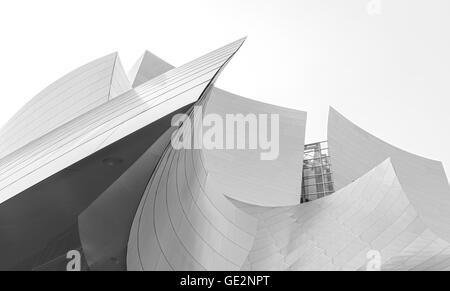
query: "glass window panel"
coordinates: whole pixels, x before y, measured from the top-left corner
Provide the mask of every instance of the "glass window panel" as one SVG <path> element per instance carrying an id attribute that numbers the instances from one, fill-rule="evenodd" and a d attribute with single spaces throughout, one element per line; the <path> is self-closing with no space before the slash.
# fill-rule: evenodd
<path id="1" fill-rule="evenodd" d="M 323 184 L 318 184 L 316 185 L 317 189 L 317 192 L 324 192 L 324 188 Z"/>
<path id="2" fill-rule="evenodd" d="M 331 174 L 325 174 L 324 177 L 325 182 L 328 183 L 332 182 L 332 179 Z"/>
<path id="3" fill-rule="evenodd" d="M 308 179 L 304 180 L 304 185 L 306 186 L 310 186 L 316 184 L 316 180 L 314 179 Z"/>
<path id="4" fill-rule="evenodd" d="M 332 183 L 328 183 L 330 184 L 326 184 L 326 190 L 329 191 L 334 191 L 334 187 Z"/>
<path id="5" fill-rule="evenodd" d="M 331 163 L 329 156 L 328 146 L 327 142 L 320 142 L 318 143 L 305 145 L 304 151 L 303 172 L 301 203 L 302 203 L 314 200 L 328 195 L 334 192 Z"/>
<path id="6" fill-rule="evenodd" d="M 317 176 L 315 180 L 317 184 L 323 184 L 323 177 L 324 176 L 320 175 L 318 176 Z"/>
<path id="7" fill-rule="evenodd" d="M 314 173 L 317 175 L 322 174 L 322 168 L 321 167 L 317 167 L 315 168 L 314 169 Z"/>

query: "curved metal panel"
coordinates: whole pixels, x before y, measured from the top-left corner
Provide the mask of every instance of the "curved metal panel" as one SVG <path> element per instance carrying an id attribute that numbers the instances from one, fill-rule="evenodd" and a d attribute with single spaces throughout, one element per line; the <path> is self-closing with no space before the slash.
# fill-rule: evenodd
<path id="1" fill-rule="evenodd" d="M 128 246 L 127 262 L 128 270 L 158 270 L 162 269 L 177 270 L 238 270 L 243 263 L 252 244 L 253 238 L 253 232 L 256 227 L 255 220 L 232 205 L 208 179 L 208 174 L 203 164 L 204 157 L 201 150 L 175 150 L 169 145 L 149 184 L 133 223 Z"/>
<path id="2" fill-rule="evenodd" d="M 257 218 L 259 223 L 254 245 L 243 268 L 247 270 L 365 270 L 368 263 L 367 253 L 374 250 L 380 253 L 381 270 L 424 270 L 450 267 L 450 243 L 437 235 L 427 227 L 422 216 L 403 189 L 389 158 L 361 177 L 332 195 L 294 207 L 263 208 L 234 201 L 235 205 Z"/>
<path id="3" fill-rule="evenodd" d="M 169 147 L 162 162 L 164 166 L 148 187 L 153 190 L 141 203 L 141 208 L 136 215 L 129 243 L 128 264 L 129 269 L 149 270 L 166 269 L 182 270 L 189 269 L 212 270 L 216 269 L 271 270 L 358 270 L 365 269 L 368 262 L 367 254 L 374 250 L 381 254 L 381 265 L 384 270 L 437 269 L 450 267 L 450 244 L 445 230 L 434 227 L 430 222 L 437 218 L 424 211 L 410 193 L 409 176 L 402 164 L 419 167 L 428 160 L 406 153 L 407 157 L 413 157 L 408 163 L 397 157 L 383 160 L 334 194 L 322 199 L 296 206 L 281 207 L 275 202 L 266 201 L 266 207 L 260 206 L 258 202 L 248 203 L 252 191 L 247 191 L 240 196 L 229 195 L 234 192 L 214 178 L 214 169 L 220 174 L 228 168 L 217 163 L 227 162 L 234 166 L 229 169 L 239 169 L 240 165 L 232 164 L 230 157 L 222 161 L 212 159 L 220 151 L 192 150 L 176 151 Z M 232 204 L 257 220 L 257 229 L 246 228 L 252 236 L 247 238 L 252 243 L 245 260 L 233 261 L 243 255 L 228 245 L 226 260 L 219 256 L 216 263 L 211 265 L 211 259 L 223 253 L 207 239 L 212 230 L 205 233 L 196 230 L 196 225 L 202 230 L 207 229 L 207 223 L 198 217 L 189 221 L 189 214 L 196 209 L 194 203 L 186 199 L 189 193 L 199 201 L 202 193 L 215 198 L 229 196 Z M 227 108 L 226 102 L 233 103 L 233 99 L 225 99 L 223 94 L 217 102 L 217 108 Z M 190 172 L 185 157 L 190 155 L 199 157 Z M 204 187 L 188 187 L 191 181 L 203 181 Z M 204 173 L 200 172 L 197 179 L 191 173 L 197 173 L 195 165 L 203 166 Z M 427 177 L 420 177 L 421 181 L 414 181 L 413 185 L 426 184 Z M 332 151 L 331 156 L 339 158 L 341 154 Z M 215 90 L 208 102 L 213 105 Z M 335 140 L 331 139 L 330 149 L 336 146 Z M 174 173 L 173 167 L 181 168 L 181 172 Z M 426 196 L 422 195 L 421 203 L 427 203 Z M 217 213 L 206 221 L 214 221 Z M 212 107 L 210 112 L 222 112 Z M 238 181 L 239 177 L 234 177 L 229 181 Z M 240 223 L 253 221 L 247 218 Z M 346 138 L 347 142 L 358 141 Z M 333 171 L 340 173 L 339 167 Z M 442 225 L 446 222 L 433 222 Z M 178 201 L 173 197 L 178 195 Z"/>
<path id="4" fill-rule="evenodd" d="M 272 160 L 261 160 L 262 153 L 266 153 L 270 150 L 259 147 L 253 149 L 249 148 L 250 124 L 245 137 L 246 149 L 222 149 L 204 150 L 205 156 L 205 162 L 208 169 L 209 177 L 224 194 L 235 199 L 252 204 L 263 206 L 287 206 L 296 205 L 300 203 L 303 155 L 306 124 L 306 112 L 299 111 L 272 105 L 245 98 L 214 87 L 205 109 L 205 114 L 214 114 L 220 116 L 225 122 L 228 116 L 235 116 L 239 114 L 245 117 L 251 115 L 257 120 L 259 129 L 262 125 L 261 117 L 266 116 L 268 121 L 268 130 L 272 139 L 276 144 L 277 149 L 270 149 L 278 154 Z M 226 135 L 224 140 L 232 136 L 234 141 L 243 136 L 238 136 L 238 131 L 233 127 L 225 126 Z M 278 125 L 271 128 L 271 123 L 275 117 L 279 119 Z M 258 132 L 259 138 L 263 136 Z M 277 141 L 274 137 L 279 136 Z"/>
<path id="5" fill-rule="evenodd" d="M 301 178 L 301 163 L 304 133 L 305 113 L 281 108 L 239 97 L 212 87 L 210 94 L 196 105 L 205 105 L 205 114 L 217 114 L 223 117 L 227 114 L 268 113 L 279 114 L 282 121 L 281 129 L 284 142 L 291 142 L 285 147 L 280 147 L 286 155 L 274 161 L 264 161 L 260 159 L 260 150 L 237 150 L 175 149 L 169 145 L 154 174 L 143 197 L 133 223 L 128 246 L 127 263 L 128 270 L 237 270 L 241 269 L 253 245 L 257 223 L 256 219 L 240 210 L 227 199 L 225 194 L 263 205 L 298 204 Z M 197 131 L 203 124 L 197 123 L 192 113 L 190 119 Z M 189 128 L 186 121 L 180 129 L 186 136 Z M 298 160 L 292 157 L 298 156 Z"/>
<path id="6" fill-rule="evenodd" d="M 130 89 L 131 87 L 125 75 L 117 53 L 113 53 L 89 63 L 71 72 L 47 87 L 30 101 L 14 115 L 11 119 L 0 131 L 0 158 L 1 158 L 81 115 L 98 106 L 106 102 L 111 98 L 116 96 Z"/>
<path id="7" fill-rule="evenodd" d="M 450 187 L 443 167 L 441 162 L 430 160 L 401 150 L 383 141 L 368 133 L 349 121 L 331 107 L 329 114 L 328 127 L 328 142 L 335 186 L 337 190 L 350 183 L 384 160 L 390 158 L 400 182 L 408 197 L 420 213 L 423 220 L 435 233 L 450 241 Z"/>

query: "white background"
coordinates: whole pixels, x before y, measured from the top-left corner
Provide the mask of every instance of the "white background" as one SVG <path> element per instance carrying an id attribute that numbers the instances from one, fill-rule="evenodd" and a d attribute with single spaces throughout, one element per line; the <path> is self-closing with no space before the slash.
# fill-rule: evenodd
<path id="1" fill-rule="evenodd" d="M 308 0 L 262 0 L 248 1 L 244 0 L 116 1 L 60 1 L 16 1 L 0 1 L 0 124 L 4 124 L 21 106 L 49 84 L 75 68 L 111 52 L 118 51 L 127 70 L 146 48 L 174 65 L 179 65 L 243 36 L 248 36 L 248 40 L 218 80 L 219 87 L 247 97 L 308 112 L 307 143 L 325 139 L 328 106 L 332 106 L 358 125 L 384 140 L 413 153 L 443 161 L 450 172 L 450 140 L 449 135 L 450 107 L 450 0 Z M 380 10 L 376 4 L 374 9 L 367 9 L 370 1 L 381 2 Z"/>

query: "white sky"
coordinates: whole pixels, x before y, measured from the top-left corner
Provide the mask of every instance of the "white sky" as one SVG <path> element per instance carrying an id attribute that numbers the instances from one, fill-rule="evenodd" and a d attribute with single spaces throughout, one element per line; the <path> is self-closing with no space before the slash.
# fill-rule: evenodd
<path id="1" fill-rule="evenodd" d="M 0 124 L 4 124 L 21 106 L 49 84 L 70 71 L 92 60 L 117 50 L 127 71 L 146 48 L 174 65 L 180 65 L 247 34 L 248 40 L 217 81 L 219 87 L 247 97 L 308 112 L 307 143 L 325 139 L 328 105 L 332 106 L 361 127 L 388 142 L 416 154 L 443 161 L 450 172 L 450 101 L 450 0 L 379 0 L 382 8 L 368 13 L 367 3 L 374 0 L 307 0 L 253 0 L 215 0 L 108 1 L 56 1 L 26 1 L 16 0 L 0 2 Z"/>

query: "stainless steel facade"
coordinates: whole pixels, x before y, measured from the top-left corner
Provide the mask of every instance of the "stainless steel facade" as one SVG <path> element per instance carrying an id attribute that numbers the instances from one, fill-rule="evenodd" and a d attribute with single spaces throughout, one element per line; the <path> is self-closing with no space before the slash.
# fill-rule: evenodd
<path id="1" fill-rule="evenodd" d="M 242 39 L 177 68 L 146 51 L 129 73 L 125 74 L 117 54 L 112 54 L 92 62 L 70 73 L 45 89 L 21 109 L 0 131 L 0 270 L 20 269 L 49 270 L 67 268 L 66 252 L 75 250 L 81 253 L 81 270 L 366 270 L 369 252 L 380 253 L 381 270 L 450 270 L 450 187 L 441 163 L 423 158 L 398 149 L 365 132 L 331 108 L 328 123 L 328 145 L 325 152 L 311 145 L 304 146 L 307 113 L 251 100 L 214 87 L 214 81 L 243 43 Z M 262 149 L 175 149 L 171 135 L 177 130 L 188 132 L 187 122 L 175 128 L 170 122 L 176 114 L 187 113 L 195 124 L 193 106 L 202 106 L 204 114 L 223 118 L 231 114 L 274 114 L 279 117 L 279 155 L 273 160 L 261 160 Z"/>

